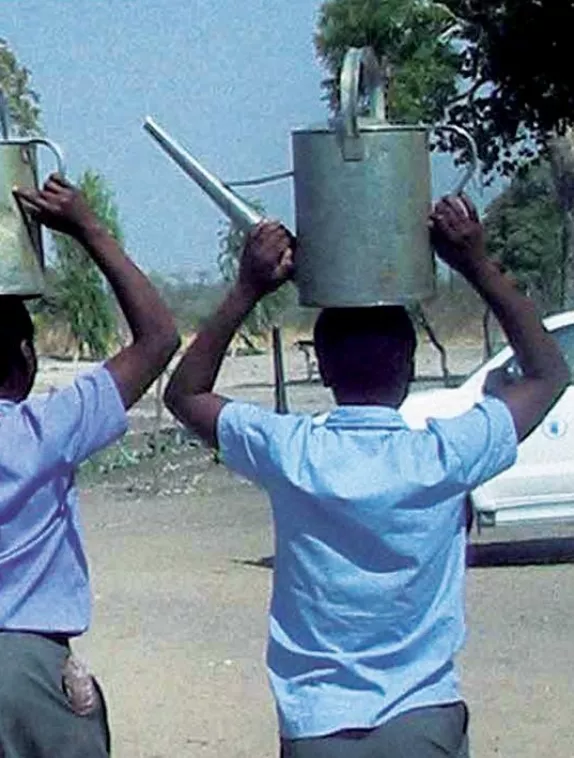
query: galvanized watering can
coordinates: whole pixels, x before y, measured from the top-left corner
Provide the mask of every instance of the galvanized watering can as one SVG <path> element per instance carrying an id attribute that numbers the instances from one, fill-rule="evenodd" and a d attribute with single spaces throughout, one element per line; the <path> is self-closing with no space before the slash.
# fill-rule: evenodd
<path id="1" fill-rule="evenodd" d="M 292 143 L 297 245 L 295 278 L 301 305 L 317 307 L 341 307 L 404 304 L 424 300 L 435 292 L 435 266 L 429 238 L 428 217 L 431 205 L 429 138 L 430 126 L 389 124 L 386 119 L 384 89 L 380 68 L 371 48 L 351 48 L 345 57 L 340 84 L 341 108 L 334 120 L 328 124 L 292 130 Z M 262 220 L 262 216 L 202 166 L 149 117 L 143 126 L 174 160 L 218 205 L 238 226 L 247 229 Z M 472 163 L 453 193 L 461 192 L 478 167 L 476 146 L 471 136 L 459 126 L 436 127 L 455 132 L 467 140 L 472 156 Z M 359 113 L 361 80 L 368 105 L 367 114 Z"/>
<path id="2" fill-rule="evenodd" d="M 45 290 L 44 271 L 44 258 L 40 225 L 13 196 L 14 186 L 26 188 L 38 188 L 37 146 L 44 145 L 55 154 L 58 173 L 63 175 L 65 171 L 63 156 L 59 147 L 47 139 L 36 137 L 15 137 L 11 135 L 9 113 L 4 93 L 0 93 L 0 295 L 10 295 L 28 298 L 41 296 Z"/>

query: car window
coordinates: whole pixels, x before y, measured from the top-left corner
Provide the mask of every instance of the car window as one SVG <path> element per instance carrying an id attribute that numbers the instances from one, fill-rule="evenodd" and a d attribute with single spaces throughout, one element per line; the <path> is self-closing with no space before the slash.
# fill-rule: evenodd
<path id="1" fill-rule="evenodd" d="M 574 377 L 574 324 L 552 330 L 552 334 L 556 339 L 567 363 L 571 373 Z M 522 373 L 514 355 L 504 363 L 502 368 L 511 380 L 521 377 Z"/>

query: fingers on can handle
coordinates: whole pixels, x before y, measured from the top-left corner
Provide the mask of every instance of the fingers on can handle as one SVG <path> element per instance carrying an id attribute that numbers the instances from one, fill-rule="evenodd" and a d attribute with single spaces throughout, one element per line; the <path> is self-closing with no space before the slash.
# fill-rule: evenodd
<path id="1" fill-rule="evenodd" d="M 40 196 L 39 192 L 36 189 L 13 187 L 13 194 L 15 199 L 29 210 L 37 210 L 41 207 Z"/>
<path id="2" fill-rule="evenodd" d="M 50 174 L 47 180 L 47 184 L 51 182 L 60 186 L 64 188 L 73 188 L 73 185 L 61 174 L 57 172 L 52 172 L 54 173 Z"/>
<path id="3" fill-rule="evenodd" d="M 456 198 L 460 207 L 464 209 L 465 214 L 474 221 L 479 221 L 478 213 L 475 205 L 466 194 L 462 193 L 456 197 Z"/>

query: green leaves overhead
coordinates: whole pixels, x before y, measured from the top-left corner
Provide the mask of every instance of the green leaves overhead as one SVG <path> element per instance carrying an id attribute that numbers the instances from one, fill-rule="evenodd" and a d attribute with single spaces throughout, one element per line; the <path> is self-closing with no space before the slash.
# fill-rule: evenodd
<path id="1" fill-rule="evenodd" d="M 18 63 L 17 59 L 5 40 L 0 40 L 0 86 L 7 96 L 13 129 L 16 135 L 22 136 L 40 133 L 39 122 L 40 118 L 39 95 L 30 87 L 30 72 Z"/>
<path id="2" fill-rule="evenodd" d="M 382 63 L 388 79 L 388 115 L 390 120 L 410 122 L 425 121 L 432 123 L 441 119 L 447 103 L 456 93 L 456 81 L 458 54 L 440 38 L 453 24 L 452 14 L 443 5 L 413 0 L 328 0 L 322 6 L 315 40 L 316 48 L 330 75 L 324 84 L 332 108 L 336 107 L 338 81 L 345 53 L 349 47 L 372 46 Z"/>
<path id="3" fill-rule="evenodd" d="M 564 299 L 566 272 L 561 240 L 562 228 L 560 210 L 556 204 L 551 171 L 546 162 L 519 172 L 510 185 L 488 208 L 485 223 L 485 230 L 489 254 L 500 262 L 514 274 L 522 288 L 534 297 L 542 311 L 547 313 L 564 307 Z"/>
<path id="4" fill-rule="evenodd" d="M 486 175 L 496 172 L 511 176 L 520 163 L 527 162 L 545 149 L 549 134 L 563 131 L 574 122 L 574 81 L 569 63 L 574 25 L 574 4 L 569 0 L 446 0 L 434 3 L 429 0 L 327 0 L 321 8 L 315 41 L 318 54 L 330 76 L 325 82 L 332 108 L 336 107 L 337 83 L 344 54 L 348 47 L 369 45 L 374 48 L 388 77 L 389 118 L 394 121 L 429 122 L 451 121 L 473 132 Z"/>

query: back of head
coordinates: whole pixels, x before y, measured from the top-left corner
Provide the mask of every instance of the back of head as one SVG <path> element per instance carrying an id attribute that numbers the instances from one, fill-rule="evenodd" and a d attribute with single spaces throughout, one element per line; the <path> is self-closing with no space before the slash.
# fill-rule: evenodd
<path id="1" fill-rule="evenodd" d="M 380 306 L 359 308 L 333 308 L 323 310 L 317 318 L 314 333 L 315 348 L 322 376 L 326 385 L 332 387 L 335 393 L 350 392 L 357 396 L 378 393 L 403 395 L 412 376 L 414 355 L 416 347 L 416 335 L 411 319 L 403 306 Z"/>
<path id="2" fill-rule="evenodd" d="M 22 299 L 14 296 L 0 296 L 0 387 L 4 387 L 8 382 L 12 383 L 16 377 L 21 377 L 22 384 L 26 383 L 25 378 L 30 372 L 25 355 L 22 350 L 22 344 L 26 343 L 32 351 L 34 336 L 34 327 L 29 313 Z"/>

